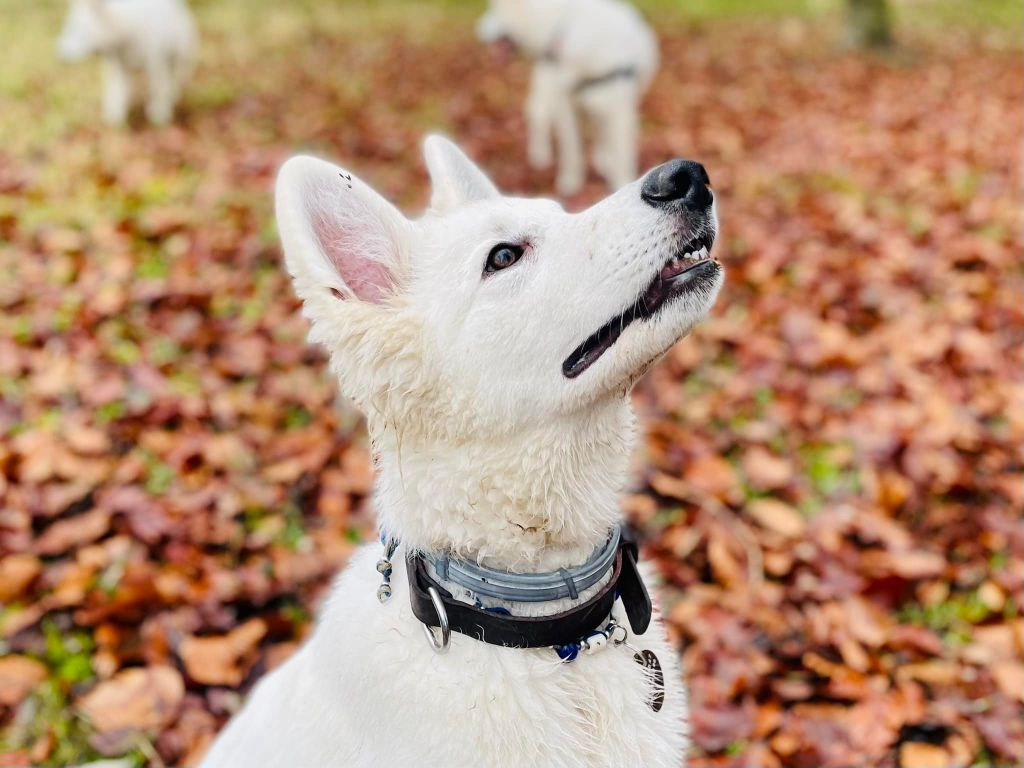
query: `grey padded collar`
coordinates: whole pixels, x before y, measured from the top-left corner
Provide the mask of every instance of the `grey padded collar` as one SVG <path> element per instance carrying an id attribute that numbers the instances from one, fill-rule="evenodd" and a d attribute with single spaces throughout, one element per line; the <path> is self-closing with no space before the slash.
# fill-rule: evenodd
<path id="1" fill-rule="evenodd" d="M 453 559 L 446 555 L 423 554 L 423 558 L 432 565 L 441 580 L 451 582 L 480 596 L 515 602 L 542 602 L 565 598 L 578 599 L 580 593 L 599 582 L 613 567 L 621 535 L 620 527 L 616 526 L 605 543 L 592 554 L 584 564 L 572 568 L 542 573 L 515 573 L 489 568 L 465 560 Z"/>

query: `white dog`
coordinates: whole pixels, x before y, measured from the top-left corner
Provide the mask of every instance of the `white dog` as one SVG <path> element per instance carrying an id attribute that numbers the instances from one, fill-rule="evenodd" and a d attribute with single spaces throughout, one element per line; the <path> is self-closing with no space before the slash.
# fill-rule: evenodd
<path id="1" fill-rule="evenodd" d="M 197 38 L 192 15 L 185 0 L 71 0 L 57 45 L 58 55 L 64 60 L 77 61 L 98 54 L 103 58 L 103 118 L 110 125 L 123 125 L 133 102 L 133 81 L 140 75 L 145 78 L 147 88 L 145 106 L 147 118 L 153 124 L 161 125 L 170 122 L 183 86 L 191 72 L 195 61 Z"/>
<path id="2" fill-rule="evenodd" d="M 277 216 L 288 267 L 312 325 L 311 339 L 326 346 L 342 390 L 365 410 L 378 472 L 374 501 L 387 544 L 363 546 L 337 580 L 313 634 L 295 655 L 259 683 L 246 705 L 215 742 L 202 765 L 212 768 L 304 767 L 543 768 L 677 768 L 686 747 L 686 703 L 675 653 L 658 620 L 642 635 L 651 612 L 629 548 L 618 541 L 618 495 L 626 479 L 634 422 L 627 395 L 638 376 L 706 314 L 720 287 L 723 269 L 708 255 L 718 226 L 706 174 L 699 164 L 673 160 L 581 214 L 568 215 L 553 201 L 503 198 L 484 174 L 449 141 L 431 136 L 424 147 L 433 186 L 431 211 L 412 222 L 351 173 L 313 157 L 293 158 L 284 165 L 277 180 Z"/>
<path id="3" fill-rule="evenodd" d="M 658 51 L 655 36 L 634 7 L 618 0 L 490 0 L 489 8 L 477 25 L 478 36 L 484 41 L 509 40 L 535 60 L 526 107 L 529 161 L 533 167 L 546 168 L 552 163 L 552 134 L 557 135 L 559 152 L 557 188 L 562 195 L 578 191 L 585 178 L 585 163 L 579 117 L 588 118 L 594 129 L 593 165 L 613 190 L 636 178 L 639 135 L 639 103 L 658 66 Z"/>

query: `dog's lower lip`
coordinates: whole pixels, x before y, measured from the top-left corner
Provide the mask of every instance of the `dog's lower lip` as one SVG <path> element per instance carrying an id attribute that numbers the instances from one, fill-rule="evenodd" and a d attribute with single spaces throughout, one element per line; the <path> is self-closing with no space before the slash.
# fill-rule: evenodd
<path id="1" fill-rule="evenodd" d="M 563 375 L 567 378 L 576 378 L 595 363 L 613 345 L 632 322 L 649 318 L 672 299 L 685 292 L 691 285 L 701 281 L 705 276 L 717 273 L 720 266 L 709 254 L 712 243 L 712 238 L 703 238 L 681 250 L 662 268 L 642 295 L 633 305 L 600 328 L 573 351 L 562 364 Z M 686 260 L 682 257 L 696 252 L 701 254 L 695 259 Z"/>

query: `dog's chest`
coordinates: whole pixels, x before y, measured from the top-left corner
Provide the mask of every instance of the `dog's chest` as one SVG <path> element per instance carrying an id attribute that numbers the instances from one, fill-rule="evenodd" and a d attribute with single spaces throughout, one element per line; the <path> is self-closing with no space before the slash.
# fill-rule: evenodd
<path id="1" fill-rule="evenodd" d="M 365 741 L 361 752 L 400 766 L 415 758 L 418 765 L 435 765 L 425 755 L 446 756 L 437 765 L 496 766 L 678 766 L 684 747 L 685 699 L 673 653 L 656 623 L 643 637 L 630 640 L 640 648 L 652 650 L 664 663 L 667 688 L 662 709 L 655 713 L 649 703 L 654 693 L 649 676 L 628 648 L 608 648 L 563 664 L 550 649 L 520 650 L 497 647 L 455 634 L 448 654 L 437 655 L 429 647 L 401 589 L 384 607 L 364 598 L 349 604 L 347 617 L 341 599 L 329 608 L 313 645 L 325 648 L 328 637 L 345 638 L 330 645 L 332 658 L 318 674 L 357 695 L 358 701 L 345 702 L 346 718 Z M 336 588 L 373 595 L 373 578 L 351 570 Z M 402 585 L 405 575 L 396 572 L 396 583 Z M 367 570 L 358 561 L 352 569 Z"/>

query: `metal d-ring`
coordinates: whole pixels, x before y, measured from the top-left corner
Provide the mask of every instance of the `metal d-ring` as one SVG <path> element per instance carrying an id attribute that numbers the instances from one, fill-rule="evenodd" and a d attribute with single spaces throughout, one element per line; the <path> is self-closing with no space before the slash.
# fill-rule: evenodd
<path id="1" fill-rule="evenodd" d="M 627 644 L 628 638 L 628 632 L 624 626 L 618 624 L 613 621 L 610 626 L 606 630 L 610 642 L 617 647 L 621 645 Z M 621 636 L 617 636 L 616 631 L 621 631 Z"/>
<path id="2" fill-rule="evenodd" d="M 432 627 L 422 622 L 422 628 L 433 650 L 440 655 L 448 651 L 450 644 L 450 628 L 446 611 L 436 587 L 430 586 L 427 590 L 439 621 L 441 637 L 439 642 Z"/>

